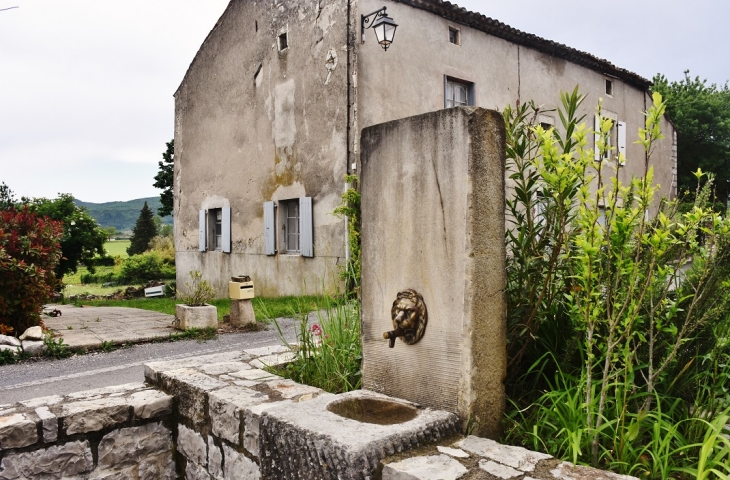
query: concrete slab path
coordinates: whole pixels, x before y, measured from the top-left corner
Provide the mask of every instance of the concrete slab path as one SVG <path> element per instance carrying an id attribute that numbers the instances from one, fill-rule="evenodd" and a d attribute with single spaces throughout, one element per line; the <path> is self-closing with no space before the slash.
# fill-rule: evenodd
<path id="1" fill-rule="evenodd" d="M 46 326 L 52 330 L 55 336 L 63 338 L 64 343 L 73 348 L 95 349 L 100 348 L 103 342 L 112 342 L 116 344 L 145 342 L 158 338 L 165 338 L 177 331 L 171 326 L 175 316 L 141 309 L 121 307 L 76 307 L 72 305 L 47 305 L 44 310 L 57 309 L 61 311 L 62 315 L 58 317 L 42 317 Z"/>

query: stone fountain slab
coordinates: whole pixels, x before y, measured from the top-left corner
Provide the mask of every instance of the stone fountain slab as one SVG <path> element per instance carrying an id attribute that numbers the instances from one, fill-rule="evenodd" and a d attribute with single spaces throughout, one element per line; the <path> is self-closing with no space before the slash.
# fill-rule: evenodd
<path id="1" fill-rule="evenodd" d="M 295 403 L 281 406 L 266 412 L 262 416 L 260 426 L 261 469 L 263 478 L 300 478 L 301 472 L 307 472 L 308 478 L 335 479 L 371 479 L 375 477 L 380 461 L 388 456 L 437 441 L 457 432 L 458 418 L 455 414 L 428 408 L 368 391 L 361 390 L 340 395 L 325 394 L 303 403 Z M 373 399 L 371 398 L 395 401 L 415 407 L 418 413 L 414 419 L 393 425 L 382 425 L 362 422 L 342 417 L 327 410 L 330 404 L 349 399 Z"/>

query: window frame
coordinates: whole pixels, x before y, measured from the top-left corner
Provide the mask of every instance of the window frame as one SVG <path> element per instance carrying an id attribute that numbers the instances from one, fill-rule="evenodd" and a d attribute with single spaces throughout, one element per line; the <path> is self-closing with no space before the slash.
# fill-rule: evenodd
<path id="1" fill-rule="evenodd" d="M 476 91 L 474 82 L 471 82 L 454 77 L 444 75 L 444 88 L 443 92 L 444 96 L 444 108 L 454 108 L 458 106 L 474 106 L 475 104 Z M 453 87 L 457 85 L 464 88 L 466 96 L 466 102 L 458 105 L 449 105 L 448 90 L 449 92 L 449 84 L 454 92 Z M 450 101 L 454 102 L 453 95 Z"/>
<path id="2" fill-rule="evenodd" d="M 450 44 L 460 46 L 461 44 L 461 30 L 455 27 L 451 26 L 448 27 L 449 38 L 449 42 Z M 453 37 L 455 41 L 452 41 L 452 35 L 453 33 Z"/>
<path id="3" fill-rule="evenodd" d="M 282 252 L 286 254 L 293 254 L 297 255 L 301 253 L 300 209 L 299 198 L 278 201 L 280 202 L 278 211 L 282 213 L 282 218 L 283 222 L 282 229 Z"/>
<path id="4" fill-rule="evenodd" d="M 216 251 L 224 253 L 231 253 L 231 207 L 219 207 L 199 210 L 199 246 L 198 250 L 201 252 L 209 252 Z"/>

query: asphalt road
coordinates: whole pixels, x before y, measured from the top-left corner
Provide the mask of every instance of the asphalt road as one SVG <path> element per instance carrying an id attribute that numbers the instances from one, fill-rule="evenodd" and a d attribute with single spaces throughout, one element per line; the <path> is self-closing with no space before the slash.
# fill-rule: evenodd
<path id="1" fill-rule="evenodd" d="M 257 332 L 224 334 L 214 340 L 202 341 L 193 340 L 159 343 L 139 344 L 109 352 L 99 352 L 75 356 L 62 360 L 48 359 L 29 360 L 18 364 L 0 366 L 0 405 L 50 395 L 60 395 L 109 386 L 144 381 L 144 364 L 149 362 L 169 360 L 193 356 L 281 344 L 278 333 L 272 325 L 265 330 Z M 278 319 L 287 341 L 295 341 L 294 320 Z"/>

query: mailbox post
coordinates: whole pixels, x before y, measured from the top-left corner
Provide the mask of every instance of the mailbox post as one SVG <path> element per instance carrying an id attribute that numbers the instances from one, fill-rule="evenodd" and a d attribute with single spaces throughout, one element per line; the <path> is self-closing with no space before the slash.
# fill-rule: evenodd
<path id="1" fill-rule="evenodd" d="M 256 322 L 251 299 L 254 298 L 254 283 L 249 276 L 245 275 L 231 277 L 229 284 L 229 295 L 231 299 L 230 318 L 231 325 L 235 327 L 242 327 L 248 324 L 253 324 Z"/>

